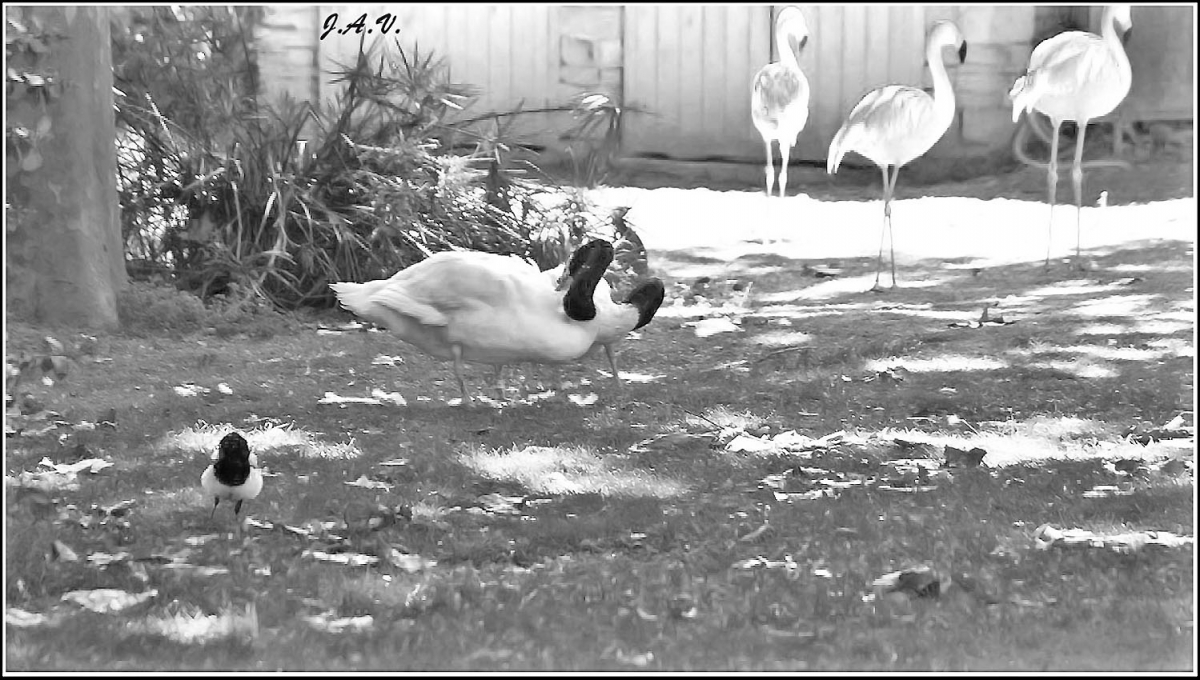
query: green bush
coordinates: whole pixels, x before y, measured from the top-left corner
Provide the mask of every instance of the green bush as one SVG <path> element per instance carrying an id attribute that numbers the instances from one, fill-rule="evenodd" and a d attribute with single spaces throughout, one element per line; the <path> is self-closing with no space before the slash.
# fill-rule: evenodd
<path id="1" fill-rule="evenodd" d="M 470 88 L 447 81 L 445 65 L 431 54 L 400 48 L 384 53 L 360 48 L 353 62 L 334 69 L 335 80 L 345 86 L 330 102 L 262 101 L 243 68 L 245 56 L 237 38 L 248 35 L 256 16 L 237 12 L 145 7 L 132 13 L 131 28 L 120 34 L 114 67 L 122 76 L 118 107 L 122 130 L 120 191 L 130 278 L 166 280 L 206 301 L 228 294 L 237 299 L 258 298 L 284 310 L 334 304 L 329 282 L 383 278 L 438 251 L 458 248 L 522 256 L 547 269 L 558 264 L 588 236 L 611 236 L 611 227 L 576 196 L 535 181 L 537 166 L 515 158 L 520 149 L 505 140 L 500 126 L 493 135 L 478 133 L 472 121 L 451 118 L 473 100 Z M 598 145 L 587 156 L 586 180 L 594 184 L 610 164 L 619 139 L 621 107 L 597 94 L 564 108 L 576 113 L 576 135 Z M 167 79 L 148 65 L 174 54 L 169 35 L 208 50 L 214 58 L 189 59 L 184 70 Z M 147 323 L 184 330 L 193 324 L 190 308 L 181 307 L 166 320 L 146 319 Z M 475 150 L 456 154 L 455 140 L 475 140 Z M 156 30 L 148 57 L 135 44 Z M 178 81 L 188 79 L 207 94 L 180 91 Z M 214 112 L 210 115 L 187 113 L 200 103 Z M 256 319 L 263 334 L 274 323 Z M 240 323 L 221 319 L 215 325 Z"/>

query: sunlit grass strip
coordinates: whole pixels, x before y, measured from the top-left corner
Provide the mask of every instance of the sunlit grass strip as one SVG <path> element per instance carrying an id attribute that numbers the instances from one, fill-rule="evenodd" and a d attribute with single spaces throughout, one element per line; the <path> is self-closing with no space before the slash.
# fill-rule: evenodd
<path id="1" fill-rule="evenodd" d="M 1145 361 L 1158 359 L 1167 355 L 1169 351 L 1129 347 L 1115 347 L 1095 345 L 1075 345 L 1073 346 L 1062 346 L 1054 348 L 1055 352 L 1067 353 L 1113 361 Z"/>
<path id="2" fill-rule="evenodd" d="M 1154 311 L 1153 306 L 1154 302 L 1161 299 L 1162 295 L 1146 294 L 1135 295 L 1114 295 L 1102 298 L 1092 298 L 1080 301 L 1070 309 L 1064 310 L 1064 314 L 1081 318 L 1096 317 L 1125 316 L 1133 317 L 1147 314 Z"/>
<path id="3" fill-rule="evenodd" d="M 1053 360 L 1032 362 L 1028 365 L 1033 368 L 1048 369 L 1065 373 L 1081 378 L 1112 378 L 1119 375 L 1119 371 L 1107 365 L 1085 358 L 1074 360 Z"/>
<path id="4" fill-rule="evenodd" d="M 993 358 L 948 354 L 926 359 L 894 357 L 869 361 L 863 366 L 868 371 L 884 371 L 891 368 L 901 367 L 913 373 L 999 370 L 1008 367 L 1008 363 Z"/>
<path id="5" fill-rule="evenodd" d="M 158 445 L 188 452 L 210 454 L 215 451 L 221 438 L 230 432 L 239 431 L 245 438 L 253 452 L 296 449 L 300 457 L 347 460 L 359 457 L 362 453 L 353 440 L 343 443 L 329 443 L 321 441 L 312 433 L 296 428 L 292 425 L 270 425 L 253 429 L 236 428 L 227 424 L 213 425 L 200 421 L 195 426 L 165 435 Z"/>
<path id="6" fill-rule="evenodd" d="M 143 619 L 130 622 L 127 628 L 132 632 L 150 635 L 160 635 L 178 643 L 189 644 L 201 644 L 224 638 L 238 638 L 250 641 L 258 635 L 258 621 L 255 605 L 249 602 L 242 611 L 226 608 L 216 615 L 204 615 L 197 606 L 188 606 L 172 613 L 153 614 Z"/>
<path id="7" fill-rule="evenodd" d="M 686 491 L 686 486 L 676 480 L 666 479 L 642 470 L 622 470 L 616 468 L 602 457 L 582 446 L 560 447 L 546 447 L 532 446 L 521 448 L 514 447 L 506 451 L 493 451 L 478 447 L 473 447 L 459 455 L 460 462 L 481 474 L 494 479 L 516 481 L 533 492 L 552 494 L 570 494 L 597 493 L 608 496 L 645 496 L 663 498 L 678 496 Z"/>
<path id="8" fill-rule="evenodd" d="M 811 342 L 812 338 L 810 334 L 799 331 L 768 331 L 754 336 L 751 341 L 755 344 L 766 347 L 774 347 L 797 346 Z"/>
<path id="9" fill-rule="evenodd" d="M 699 416 L 688 413 L 684 419 L 685 423 L 706 429 L 713 426 L 724 428 L 735 428 L 748 429 L 757 427 L 763 424 L 766 419 L 762 416 L 754 414 L 748 411 L 740 410 L 736 411 L 722 405 L 707 409 Z"/>
<path id="10" fill-rule="evenodd" d="M 885 441 L 897 438 L 916 443 L 923 443 L 937 447 L 952 446 L 966 451 L 978 446 L 988 452 L 983 465 L 994 468 L 1016 465 L 1068 461 L 1133 459 L 1145 461 L 1170 455 L 1168 449 L 1149 449 L 1144 446 L 1126 441 L 1100 423 L 1076 418 L 1038 419 L 1021 423 L 1003 423 L 991 424 L 980 432 L 947 434 L 908 430 L 883 429 L 878 432 L 879 437 Z"/>

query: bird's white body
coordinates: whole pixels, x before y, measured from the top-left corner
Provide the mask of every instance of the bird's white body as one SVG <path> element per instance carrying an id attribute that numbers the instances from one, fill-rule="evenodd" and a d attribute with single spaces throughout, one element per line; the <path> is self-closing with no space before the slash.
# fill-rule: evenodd
<path id="1" fill-rule="evenodd" d="M 857 152 L 879 166 L 883 174 L 884 212 L 884 230 L 891 232 L 890 206 L 899 169 L 928 151 L 944 134 L 954 119 L 955 111 L 954 93 L 942 58 L 943 47 L 958 46 L 960 60 L 965 58 L 966 43 L 961 33 L 952 22 L 938 22 L 930 32 L 926 47 L 926 58 L 933 79 L 933 96 L 917 88 L 899 85 L 884 86 L 867 93 L 852 110 L 831 142 L 827 160 L 827 171 L 832 174 L 837 172 L 846 153 Z M 874 288 L 879 288 L 879 273 L 882 263 L 883 237 L 881 233 L 881 243 Z M 892 286 L 896 286 L 894 248 L 893 241 L 892 258 Z M 889 166 L 894 168 L 889 176 Z"/>
<path id="2" fill-rule="evenodd" d="M 1111 113 L 1127 96 L 1132 84 L 1131 66 L 1113 22 L 1114 7 L 1105 10 L 1101 36 L 1081 31 L 1068 31 L 1042 41 L 1032 53 L 1027 73 L 1015 82 L 1010 94 L 1013 102 L 1013 121 L 1017 122 L 1022 111 L 1038 110 L 1054 121 L 1090 121 Z"/>
<path id="3" fill-rule="evenodd" d="M 1091 121 L 1111 113 L 1126 97 L 1131 87 L 1132 71 L 1118 28 L 1123 35 L 1132 27 L 1131 10 L 1128 5 L 1106 6 L 1102 17 L 1101 36 L 1081 31 L 1067 31 L 1041 42 L 1032 53 L 1027 73 L 1016 80 L 1009 93 L 1013 106 L 1013 121 L 1017 122 L 1022 112 L 1038 111 L 1050 118 L 1052 127 L 1051 152 L 1047 171 L 1048 201 L 1050 205 L 1050 229 L 1052 229 L 1058 170 L 1058 135 L 1062 121 L 1075 121 L 1078 127 L 1072 175 L 1077 221 L 1077 259 L 1080 255 L 1082 187 L 1083 178 L 1082 155 L 1087 125 Z M 1050 265 L 1050 243 L 1048 234 L 1046 266 Z"/>
<path id="4" fill-rule="evenodd" d="M 469 399 L 461 373 L 461 361 L 494 365 L 498 377 L 504 364 L 525 362 L 554 364 L 579 360 L 597 344 L 620 338 L 640 324 L 640 310 L 635 305 L 614 303 L 601 275 L 611 258 L 611 246 L 607 246 L 610 254 L 599 270 L 581 274 L 599 279 L 594 300 L 596 316 L 587 322 L 573 319 L 564 312 L 564 293 L 555 286 L 563 274 L 556 269 L 545 272 L 518 258 L 471 251 L 440 252 L 385 279 L 363 283 L 338 283 L 330 284 L 342 305 L 358 315 L 384 326 L 403 340 L 434 357 L 455 360 L 455 372 L 465 399 Z"/>
<path id="5" fill-rule="evenodd" d="M 257 458 L 251 453 L 251 462 L 252 468 L 249 476 L 243 484 L 235 486 L 230 486 L 222 483 L 216 479 L 213 465 L 208 466 L 201 477 L 201 487 L 208 496 L 219 501 L 241 501 L 252 500 L 258 496 L 263 487 L 263 479 L 261 471 L 257 468 Z"/>
<path id="6" fill-rule="evenodd" d="M 879 166 L 903 166 L 927 152 L 945 133 L 954 117 L 955 101 L 944 66 L 934 71 L 935 95 L 931 96 L 923 90 L 907 86 L 891 85 L 871 91 L 855 106 L 833 140 L 827 168 L 836 173 L 846 152 L 855 151 Z M 939 70 L 943 87 L 939 93 Z"/>
<path id="7" fill-rule="evenodd" d="M 868 92 L 852 110 L 832 141 L 828 156 L 827 171 L 836 173 L 845 154 L 851 151 L 857 152 L 881 167 L 889 165 L 902 166 L 926 153 L 944 134 L 953 120 L 955 112 L 955 97 L 942 57 L 942 48 L 962 44 L 963 40 L 957 28 L 950 22 L 940 22 L 930 33 L 926 48 L 926 56 L 933 82 L 933 96 L 918 88 L 899 85 L 888 85 Z"/>
<path id="8" fill-rule="evenodd" d="M 636 322 L 637 311 L 613 309 L 609 315 L 598 312 L 594 321 L 573 321 L 563 312 L 563 294 L 553 287 L 554 273 L 538 271 L 535 266 L 516 258 L 472 251 L 450 251 L 438 253 L 395 274 L 392 278 L 361 283 L 330 283 L 341 304 L 356 314 L 380 324 L 427 354 L 440 359 L 455 359 L 454 346 L 461 347 L 461 360 L 495 365 L 519 362 L 556 363 L 577 360 L 591 348 L 598 334 L 607 327 L 619 328 L 625 319 L 631 328 Z"/>
<path id="9" fill-rule="evenodd" d="M 779 177 L 779 194 L 785 196 L 790 149 L 807 123 L 809 111 L 810 86 L 799 65 L 791 40 L 801 45 L 808 36 L 808 28 L 800 10 L 792 5 L 781 11 L 776 20 L 775 37 L 779 60 L 760 69 L 754 77 L 751 96 L 751 112 L 753 123 L 763 139 L 766 150 L 766 194 L 772 195 L 774 176 L 771 142 L 777 142 L 780 148 L 781 166 Z"/>

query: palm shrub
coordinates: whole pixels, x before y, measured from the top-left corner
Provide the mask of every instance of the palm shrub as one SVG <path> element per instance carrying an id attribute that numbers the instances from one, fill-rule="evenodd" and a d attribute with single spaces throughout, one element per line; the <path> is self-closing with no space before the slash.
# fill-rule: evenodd
<path id="1" fill-rule="evenodd" d="M 515 160 L 502 128 L 483 136 L 455 115 L 473 100 L 470 88 L 447 81 L 441 60 L 416 48 L 384 51 L 360 47 L 353 63 L 338 66 L 335 80 L 344 86 L 332 100 L 313 104 L 286 99 L 267 104 L 253 91 L 257 76 L 233 37 L 251 25 L 254 17 L 230 11 L 219 31 L 211 14 L 203 31 L 158 17 L 159 28 L 181 31 L 196 51 L 204 36 L 224 36 L 191 66 L 200 74 L 178 73 L 179 80 L 194 76 L 206 95 L 178 93 L 175 85 L 156 82 L 153 69 L 126 65 L 118 101 L 123 137 L 121 196 L 132 275 L 147 278 L 153 273 L 203 297 L 221 296 L 226 305 L 260 298 L 282 308 L 332 303 L 328 282 L 385 277 L 439 250 L 466 248 L 523 256 L 545 268 L 558 264 L 585 238 L 613 235 L 609 226 L 581 196 L 535 180 L 536 165 Z M 450 139 L 466 135 L 478 140 L 472 153 L 451 154 Z M 180 101 L 211 109 L 204 116 L 179 112 Z M 140 8 L 162 14 L 180 9 Z M 224 74 L 203 72 L 205 63 Z M 172 63 L 190 63 L 187 53 Z"/>

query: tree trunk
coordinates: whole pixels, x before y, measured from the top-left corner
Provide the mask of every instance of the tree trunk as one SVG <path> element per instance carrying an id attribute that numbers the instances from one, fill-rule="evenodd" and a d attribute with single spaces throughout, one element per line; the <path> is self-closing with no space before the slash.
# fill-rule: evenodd
<path id="1" fill-rule="evenodd" d="M 9 250 L 7 259 L 10 309 L 49 324 L 94 328 L 115 328 L 118 324 L 116 294 L 126 283 L 116 181 L 115 121 L 108 7 L 49 7 L 29 8 L 45 27 L 62 31 L 65 39 L 48 41 L 49 51 L 33 59 L 14 60 L 9 66 L 49 75 L 57 82 L 56 95 L 45 101 L 29 93 L 16 102 L 8 101 L 9 123 L 38 131 L 31 160 L 29 148 L 22 155 L 23 163 L 6 178 L 18 220 L 6 232 Z"/>

